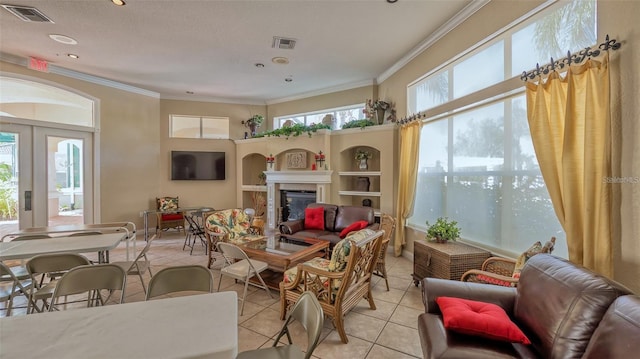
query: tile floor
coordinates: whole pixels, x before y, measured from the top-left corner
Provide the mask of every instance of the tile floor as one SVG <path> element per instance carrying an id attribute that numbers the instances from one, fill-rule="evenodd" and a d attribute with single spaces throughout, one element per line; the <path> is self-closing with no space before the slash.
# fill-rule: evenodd
<path id="1" fill-rule="evenodd" d="M 422 358 L 422 353 L 417 328 L 417 316 L 424 311 L 419 288 L 414 286 L 411 276 L 412 270 L 412 262 L 405 258 L 400 258 L 388 255 L 386 259 L 389 278 L 390 290 L 386 290 L 385 281 L 378 277 L 373 278 L 373 294 L 377 310 L 370 310 L 366 299 L 345 316 L 345 330 L 349 338 L 349 344 L 342 343 L 330 320 L 326 320 L 320 342 L 313 354 L 313 358 L 348 358 L 352 359 L 365 358 Z M 279 292 L 271 291 L 273 298 L 269 298 L 264 290 L 250 286 L 243 315 L 238 314 L 238 338 L 239 352 L 271 345 L 283 322 L 279 318 Z M 198 264 L 206 266 L 207 258 L 204 248 L 197 243 L 191 256 L 188 247 L 183 251 L 184 236 L 170 230 L 154 241 L 148 255 L 154 272 L 168 266 L 190 264 Z M 144 301 L 144 292 L 137 276 L 129 276 L 125 293 L 125 302 Z M 235 290 L 241 297 L 243 288 L 243 284 L 237 284 L 231 279 L 224 278 L 221 283 L 220 291 Z M 292 328 L 294 342 L 306 349 L 306 337 L 301 326 L 297 325 Z M 124 260 L 124 244 L 111 252 L 111 261 Z M 220 272 L 214 268 L 214 285 L 217 286 Z M 24 310 L 16 309 L 12 315 L 24 315 Z M 138 250 L 145 244 L 139 241 Z M 148 283 L 148 273 L 145 277 L 145 283 Z M 0 316 L 6 315 L 2 310 Z"/>

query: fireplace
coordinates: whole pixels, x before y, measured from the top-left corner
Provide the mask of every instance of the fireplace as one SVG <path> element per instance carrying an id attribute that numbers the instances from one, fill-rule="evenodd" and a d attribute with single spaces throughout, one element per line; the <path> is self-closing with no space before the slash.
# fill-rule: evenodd
<path id="1" fill-rule="evenodd" d="M 275 229 L 280 220 L 292 219 L 294 217 L 302 218 L 306 207 L 308 203 L 327 203 L 333 170 L 323 170 L 311 171 L 303 170 L 301 171 L 265 171 L 267 188 L 267 206 L 266 210 L 267 218 L 267 229 Z M 293 212 L 287 202 L 283 202 L 282 198 L 290 195 L 281 192 L 284 191 L 291 192 L 298 196 L 299 203 L 294 206 L 299 209 L 297 214 Z M 304 203 L 300 196 L 307 197 Z M 290 212 L 284 215 L 285 208 Z M 280 193 L 280 200 L 276 199 Z"/>
<path id="2" fill-rule="evenodd" d="M 284 221 L 304 218 L 304 211 L 308 204 L 316 202 L 316 191 L 286 190 L 281 190 L 280 195 L 282 212 L 282 216 L 281 220 Z"/>

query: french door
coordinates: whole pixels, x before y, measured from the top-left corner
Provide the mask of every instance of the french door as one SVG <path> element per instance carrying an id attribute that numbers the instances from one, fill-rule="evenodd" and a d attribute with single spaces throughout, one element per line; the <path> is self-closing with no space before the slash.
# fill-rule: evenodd
<path id="1" fill-rule="evenodd" d="M 69 224 L 93 223 L 93 137 L 91 132 L 87 132 L 19 124 L 4 122 L 4 117 L 0 122 L 0 234 L 15 233 L 19 229 Z"/>

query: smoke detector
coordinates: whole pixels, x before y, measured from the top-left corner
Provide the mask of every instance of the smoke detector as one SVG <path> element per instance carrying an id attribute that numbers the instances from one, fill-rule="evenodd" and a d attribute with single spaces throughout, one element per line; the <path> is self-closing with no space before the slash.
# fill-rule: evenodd
<path id="1" fill-rule="evenodd" d="M 296 40 L 292 38 L 288 38 L 275 36 L 273 38 L 272 48 L 285 49 L 289 49 L 289 50 L 294 48 L 296 43 Z"/>
<path id="2" fill-rule="evenodd" d="M 54 23 L 53 21 L 36 8 L 23 6 L 15 5 L 2 4 L 1 6 L 22 20 L 28 22 L 43 22 Z"/>
<path id="3" fill-rule="evenodd" d="M 289 63 L 289 59 L 285 57 L 275 57 L 271 59 L 274 64 L 285 65 Z"/>

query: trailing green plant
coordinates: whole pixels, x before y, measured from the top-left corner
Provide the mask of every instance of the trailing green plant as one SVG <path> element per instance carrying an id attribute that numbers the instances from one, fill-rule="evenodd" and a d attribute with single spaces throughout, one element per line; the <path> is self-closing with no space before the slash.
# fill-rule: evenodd
<path id="1" fill-rule="evenodd" d="M 307 126 L 303 124 L 293 124 L 295 125 L 280 128 L 268 131 L 257 133 L 253 138 L 268 137 L 284 137 L 287 139 L 292 136 L 295 137 L 299 136 L 303 133 L 307 133 L 309 137 L 312 137 L 312 133 L 314 133 L 321 129 L 331 129 L 330 125 L 324 124 L 314 124 Z"/>
<path id="2" fill-rule="evenodd" d="M 369 119 L 361 119 L 359 120 L 353 120 L 346 123 L 342 126 L 342 129 L 357 128 L 359 128 L 364 129 L 365 127 L 377 125 Z"/>
<path id="3" fill-rule="evenodd" d="M 433 225 L 430 225 L 428 221 L 426 221 L 427 229 L 426 239 L 436 239 L 436 241 L 447 241 L 452 240 L 454 241 L 461 236 L 460 235 L 461 231 L 458 225 L 457 221 L 449 221 L 447 217 L 439 217 Z"/>

